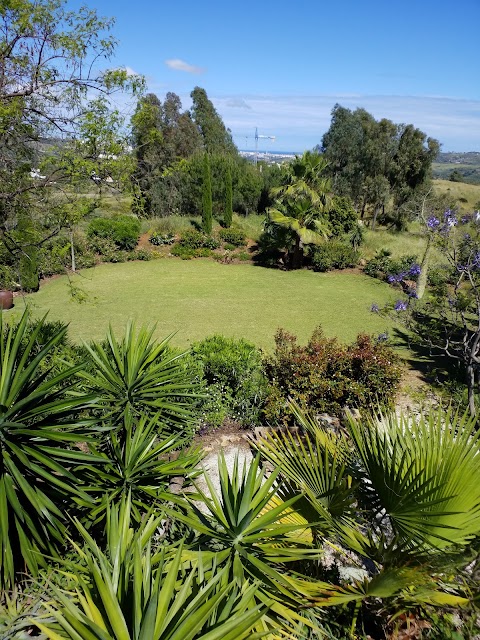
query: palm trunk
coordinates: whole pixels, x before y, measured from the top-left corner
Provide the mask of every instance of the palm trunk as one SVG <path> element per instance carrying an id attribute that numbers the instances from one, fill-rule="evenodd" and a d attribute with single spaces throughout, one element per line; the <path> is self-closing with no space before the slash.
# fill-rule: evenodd
<path id="1" fill-rule="evenodd" d="M 303 263 L 303 247 L 299 236 L 297 234 L 295 237 L 295 243 L 293 251 L 291 258 L 291 269 L 298 269 L 302 267 Z"/>
<path id="2" fill-rule="evenodd" d="M 72 272 L 76 272 L 76 263 L 74 246 L 73 235 L 73 229 L 71 229 L 70 232 L 70 238 L 71 258 L 71 266 Z"/>

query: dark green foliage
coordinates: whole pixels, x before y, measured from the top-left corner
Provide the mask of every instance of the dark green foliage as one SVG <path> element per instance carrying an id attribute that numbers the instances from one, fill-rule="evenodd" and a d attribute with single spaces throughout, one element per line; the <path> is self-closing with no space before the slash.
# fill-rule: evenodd
<path id="1" fill-rule="evenodd" d="M 465 182 L 464 177 L 461 172 L 456 169 L 451 172 L 451 173 L 449 177 L 449 180 L 453 182 Z"/>
<path id="2" fill-rule="evenodd" d="M 134 249 L 137 245 L 140 235 L 140 222 L 137 218 L 130 216 L 119 216 L 112 218 L 95 218 L 88 224 L 87 234 L 90 239 L 96 238 L 100 238 L 112 241 L 118 249 L 130 250 Z"/>
<path id="3" fill-rule="evenodd" d="M 318 246 L 314 246 L 310 248 L 310 259 L 312 267 L 314 271 L 325 272 L 334 269 L 343 269 L 356 266 L 359 260 L 359 253 L 353 249 L 350 245 L 343 241 L 339 240 L 329 240 L 326 244 Z"/>
<path id="4" fill-rule="evenodd" d="M 123 424 L 126 419 L 136 419 L 142 416 L 157 419 L 158 429 L 166 433 L 180 432 L 189 433 L 193 432 L 192 415 L 192 408 L 195 401 L 195 383 L 181 363 L 182 354 L 175 353 L 169 346 L 170 336 L 158 343 L 153 337 L 154 328 L 148 329 L 143 328 L 136 332 L 133 325 L 129 322 L 123 338 L 116 338 L 110 328 L 107 334 L 107 339 L 103 344 L 95 343 L 86 346 L 92 371 L 82 371 L 82 377 L 86 387 L 97 396 L 99 406 L 102 410 L 102 420 L 111 425 Z"/>
<path id="5" fill-rule="evenodd" d="M 379 250 L 372 259 L 368 261 L 364 268 L 364 271 L 367 275 L 381 279 L 387 280 L 390 275 L 398 275 L 402 273 L 407 274 L 407 278 L 411 280 L 416 280 L 418 276 L 408 274 L 410 267 L 419 261 L 417 255 L 406 255 L 396 259 L 391 259 L 389 250 Z"/>
<path id="6" fill-rule="evenodd" d="M 37 248 L 34 246 L 29 246 L 24 248 L 21 252 L 19 262 L 19 271 L 21 288 L 27 292 L 34 292 L 39 290 L 39 278 L 37 256 Z"/>
<path id="7" fill-rule="evenodd" d="M 328 221 L 331 235 L 337 237 L 350 233 L 358 227 L 358 216 L 349 198 L 346 197 L 334 196 L 329 205 L 328 210 L 325 215 Z"/>
<path id="8" fill-rule="evenodd" d="M 210 161 L 207 152 L 204 157 L 202 196 L 202 230 L 208 235 L 212 233 L 213 215 L 212 190 L 211 176 Z"/>
<path id="9" fill-rule="evenodd" d="M 66 327 L 51 324 L 44 326 L 41 320 L 32 328 L 28 328 L 28 314 L 24 313 L 18 324 L 4 329 L 0 315 L 0 473 L 0 583 L 2 587 L 11 586 L 17 571 L 28 571 L 35 575 L 39 567 L 45 563 L 45 555 L 56 555 L 64 543 L 67 520 L 65 507 L 80 499 L 88 505 L 89 499 L 83 492 L 80 479 L 73 474 L 78 462 L 89 463 L 90 457 L 77 450 L 66 449 L 68 444 L 85 440 L 85 421 L 81 414 L 94 397 L 79 394 L 77 375 L 81 366 L 71 367 L 66 363 L 60 364 L 55 375 L 50 375 L 57 350 L 64 343 Z"/>
<path id="10" fill-rule="evenodd" d="M 377 120 L 363 108 L 352 111 L 337 104 L 332 111 L 332 121 L 329 129 L 322 138 L 321 150 L 329 162 L 336 194 L 350 196 L 362 218 L 368 208 L 372 212 L 374 226 L 378 214 L 386 208 L 393 197 L 394 208 L 400 207 L 426 186 L 430 180 L 432 163 L 439 150 L 439 143 L 411 125 L 396 124 L 387 119 Z"/>
<path id="11" fill-rule="evenodd" d="M 182 247 L 190 249 L 198 249 L 202 248 L 215 249 L 219 247 L 219 242 L 211 236 L 207 236 L 200 232 L 193 229 L 183 232 L 178 242 L 178 244 Z"/>
<path id="12" fill-rule="evenodd" d="M 260 351 L 252 344 L 242 339 L 228 338 L 221 335 L 215 335 L 191 346 L 192 354 L 195 360 L 201 364 L 203 379 L 206 385 L 207 398 L 203 405 L 203 414 L 205 422 L 212 424 L 216 426 L 226 417 L 233 418 L 245 426 L 258 424 L 260 414 L 266 395 L 266 380 L 263 373 L 262 358 Z"/>
<path id="13" fill-rule="evenodd" d="M 232 228 L 225 229 L 220 229 L 219 236 L 222 241 L 231 245 L 235 248 L 236 247 L 242 247 L 246 245 L 246 237 L 244 233 L 240 229 Z"/>
<path id="14" fill-rule="evenodd" d="M 15 284 L 18 280 L 18 278 L 13 267 L 9 265 L 0 264 L 0 289 L 7 290 L 13 290 L 17 288 Z"/>
<path id="15" fill-rule="evenodd" d="M 191 93 L 192 103 L 192 117 L 195 124 L 202 137 L 204 149 L 209 153 L 217 153 L 236 156 L 238 152 L 229 130 L 227 130 L 221 118 L 218 114 L 204 89 L 196 86 Z"/>
<path id="16" fill-rule="evenodd" d="M 282 330 L 278 331 L 275 337 L 276 346 L 273 356 L 266 360 L 266 372 L 272 389 L 266 404 L 265 415 L 269 423 L 291 421 L 291 414 L 286 405 L 287 398 L 291 397 L 301 405 L 313 412 L 326 412 L 330 414 L 339 414 L 344 405 L 361 408 L 369 409 L 376 404 L 392 406 L 400 379 L 400 369 L 397 358 L 391 349 L 384 344 L 376 343 L 370 336 L 360 335 L 352 345 L 342 345 L 334 338 L 326 338 L 319 327 L 313 334 L 305 347 L 297 344 L 296 337 Z"/>
<path id="17" fill-rule="evenodd" d="M 178 257 L 185 260 L 189 260 L 193 258 L 210 257 L 212 256 L 212 250 L 206 247 L 202 247 L 195 249 L 177 244 L 171 250 L 171 255 Z"/>
<path id="18" fill-rule="evenodd" d="M 231 171 L 229 167 L 227 167 L 225 181 L 225 207 L 224 224 L 227 229 L 231 227 L 233 214 L 233 191 L 232 176 Z"/>

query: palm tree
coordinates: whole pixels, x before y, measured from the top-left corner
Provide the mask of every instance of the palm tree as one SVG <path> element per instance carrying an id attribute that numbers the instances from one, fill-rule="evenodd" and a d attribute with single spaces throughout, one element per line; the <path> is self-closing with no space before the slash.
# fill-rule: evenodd
<path id="1" fill-rule="evenodd" d="M 285 501 L 297 497 L 295 508 L 297 519 L 310 522 L 313 538 L 322 548 L 326 545 L 355 555 L 365 568 L 365 579 L 350 586 L 324 593 L 323 606 L 334 605 L 373 597 L 396 598 L 397 602 L 457 606 L 466 604 L 467 600 L 455 593 L 456 585 L 447 585 L 449 570 L 463 561 L 465 547 L 480 536 L 480 468 L 478 464 L 480 432 L 475 432 L 475 421 L 465 416 L 439 411 L 417 421 L 407 417 L 386 416 L 379 422 L 373 418 L 360 421 L 349 420 L 347 432 L 338 434 L 324 430 L 314 419 L 302 413 L 297 405 L 291 405 L 302 435 L 287 432 L 270 432 L 256 445 L 261 454 L 280 471 L 283 483 L 279 493 Z"/>
<path id="2" fill-rule="evenodd" d="M 267 219 L 273 226 L 281 227 L 291 232 L 292 242 L 287 248 L 289 266 L 294 269 L 302 266 L 304 246 L 310 244 L 321 244 L 328 236 L 329 229 L 328 222 L 321 217 L 328 207 L 331 184 L 330 179 L 324 175 L 328 164 L 320 154 L 307 151 L 301 157 L 297 157 L 288 167 L 283 185 L 273 190 L 272 195 L 276 196 L 276 206 L 267 209 Z"/>

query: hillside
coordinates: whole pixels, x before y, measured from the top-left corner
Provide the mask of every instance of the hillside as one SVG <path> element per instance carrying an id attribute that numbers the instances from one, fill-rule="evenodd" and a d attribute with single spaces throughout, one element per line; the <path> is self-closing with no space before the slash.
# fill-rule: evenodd
<path id="1" fill-rule="evenodd" d="M 447 153 L 439 153 L 435 163 L 433 163 L 433 177 L 441 179 L 448 180 L 453 170 L 455 170 L 462 174 L 465 182 L 476 184 L 480 184 L 480 152 L 470 152 L 464 153 L 451 152 Z"/>
<path id="2" fill-rule="evenodd" d="M 456 202 L 461 213 L 468 213 L 480 209 L 480 184 L 477 185 L 460 182 L 453 182 L 448 180 L 436 179 L 433 182 L 436 193 L 440 194 L 449 193 L 452 197 L 452 201 Z"/>

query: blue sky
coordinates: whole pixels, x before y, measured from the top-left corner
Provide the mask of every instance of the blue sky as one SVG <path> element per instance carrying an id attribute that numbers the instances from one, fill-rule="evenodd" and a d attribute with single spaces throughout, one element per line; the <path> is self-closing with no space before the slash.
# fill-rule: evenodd
<path id="1" fill-rule="evenodd" d="M 117 17 L 113 33 L 120 41 L 113 64 L 127 67 L 146 76 L 149 90 L 163 98 L 167 91 L 177 92 L 186 108 L 190 105 L 189 93 L 195 85 L 203 87 L 230 129 L 239 148 L 252 147 L 255 127 L 264 135 L 276 135 L 275 142 L 262 142 L 264 149 L 300 151 L 318 144 L 329 125 L 331 110 L 336 102 L 350 108 L 364 107 L 377 118 L 386 117 L 396 122 L 412 123 L 441 142 L 445 151 L 480 150 L 480 0 L 402 0 L 298 0 L 294 2 L 264 0 L 233 2 L 212 0 L 200 1 L 98 0 L 92 5 L 103 15 Z"/>

